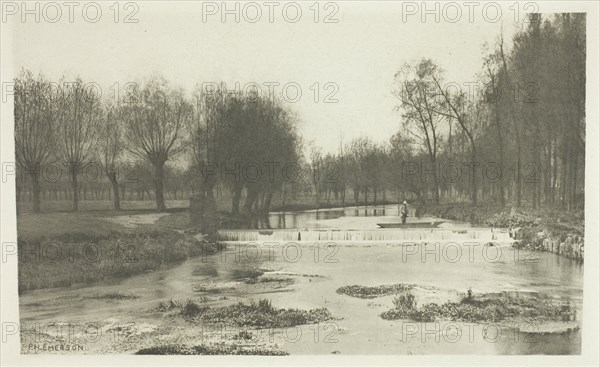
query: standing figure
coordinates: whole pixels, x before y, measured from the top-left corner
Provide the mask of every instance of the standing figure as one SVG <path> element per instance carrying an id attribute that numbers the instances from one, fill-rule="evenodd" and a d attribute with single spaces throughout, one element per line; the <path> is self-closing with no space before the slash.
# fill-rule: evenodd
<path id="1" fill-rule="evenodd" d="M 406 201 L 404 201 L 400 209 L 400 215 L 402 219 L 402 224 L 404 224 L 406 223 L 406 219 L 408 216 L 408 205 Z"/>

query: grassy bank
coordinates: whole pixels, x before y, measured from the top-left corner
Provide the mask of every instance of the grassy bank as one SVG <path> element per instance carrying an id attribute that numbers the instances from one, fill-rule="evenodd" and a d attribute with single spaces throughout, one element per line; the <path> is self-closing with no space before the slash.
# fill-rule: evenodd
<path id="1" fill-rule="evenodd" d="M 43 288 L 64 287 L 126 277 L 171 266 L 191 257 L 218 252 L 220 245 L 197 239 L 191 234 L 152 224 L 129 228 L 104 213 L 68 213 L 20 214 L 18 220 L 19 288 L 20 292 Z"/>

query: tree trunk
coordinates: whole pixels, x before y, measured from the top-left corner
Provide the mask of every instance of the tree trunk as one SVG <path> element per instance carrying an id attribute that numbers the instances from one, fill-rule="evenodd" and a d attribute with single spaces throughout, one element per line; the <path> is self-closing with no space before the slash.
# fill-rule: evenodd
<path id="1" fill-rule="evenodd" d="M 517 207 L 520 207 L 522 202 L 522 188 L 521 167 L 521 145 L 520 138 L 517 138 L 517 157 L 516 178 L 516 188 L 517 194 L 516 192 L 517 200 Z"/>
<path id="2" fill-rule="evenodd" d="M 244 207 L 245 211 L 248 212 L 252 212 L 253 207 L 258 197 L 258 191 L 255 187 L 251 186 L 247 186 L 247 192 L 246 201 Z"/>
<path id="3" fill-rule="evenodd" d="M 266 194 L 264 198 L 263 205 L 263 211 L 267 214 L 269 213 L 273 194 L 271 190 L 269 190 Z"/>
<path id="4" fill-rule="evenodd" d="M 74 211 L 78 211 L 79 197 L 78 179 L 78 175 L 77 164 L 73 164 L 75 165 L 71 165 L 70 169 L 71 173 L 71 188 L 73 193 L 73 197 L 72 210 Z"/>
<path id="5" fill-rule="evenodd" d="M 430 161 L 432 164 L 434 168 L 434 188 L 433 186 L 434 192 L 434 198 L 435 204 L 439 204 L 440 200 L 439 191 L 439 185 L 437 168 L 436 159 L 435 157 L 430 157 Z M 427 196 L 427 191 L 426 194 Z"/>
<path id="6" fill-rule="evenodd" d="M 546 146 L 544 150 L 544 175 L 543 173 L 544 183 L 543 188 L 545 205 L 548 206 L 551 204 L 551 153 L 552 149 L 551 144 L 551 140 L 548 138 Z"/>
<path id="7" fill-rule="evenodd" d="M 33 212 L 35 213 L 39 213 L 40 211 L 40 188 L 39 176 L 36 172 L 35 176 L 32 181 L 32 185 L 33 205 Z"/>
<path id="8" fill-rule="evenodd" d="M 498 103 L 496 101 L 495 118 L 497 135 L 498 139 L 499 149 L 499 156 L 501 171 L 501 175 L 498 187 L 499 191 L 498 198 L 501 206 L 505 207 L 505 191 L 504 164 L 505 166 L 504 157 L 504 144 L 502 132 L 502 127 L 500 121 L 500 117 Z"/>
<path id="9" fill-rule="evenodd" d="M 477 177 L 476 168 L 477 167 L 473 166 L 473 173 L 471 193 L 471 197 L 472 203 L 473 205 L 477 205 L 478 189 L 478 184 Z M 473 163 L 475 163 L 477 158 L 476 155 L 476 150 L 474 141 L 471 139 L 472 148 L 471 149 L 471 158 Z"/>
<path id="10" fill-rule="evenodd" d="M 113 206 L 115 210 L 121 210 L 120 203 L 119 186 L 116 175 L 116 172 L 109 172 L 107 175 L 112 187 L 113 197 L 112 195 L 113 202 Z"/>
<path id="11" fill-rule="evenodd" d="M 568 150 L 568 144 L 565 142 L 563 142 L 563 150 L 561 160 L 561 174 L 560 197 L 561 208 L 566 209 L 567 203 L 567 179 L 569 155 Z"/>
<path id="12" fill-rule="evenodd" d="M 552 177 L 551 198 L 551 202 L 553 206 L 556 204 L 556 193 L 558 178 L 558 154 L 557 143 L 556 138 L 554 138 L 553 151 L 552 156 L 553 154 L 553 160 L 552 158 L 553 163 L 552 170 Z"/>
<path id="13" fill-rule="evenodd" d="M 164 161 L 158 160 L 153 163 L 154 167 L 154 173 L 155 195 L 156 205 L 158 211 L 165 211 L 166 209 L 164 198 Z"/>
<path id="14" fill-rule="evenodd" d="M 236 184 L 234 190 L 233 189 L 232 208 L 232 214 L 235 215 L 239 214 L 241 193 L 243 189 L 243 184 L 242 186 L 240 183 Z"/>
<path id="15" fill-rule="evenodd" d="M 569 209 L 572 210 L 576 209 L 577 205 L 576 201 L 577 185 L 578 160 L 578 154 L 577 150 L 573 147 L 572 168 L 572 174 L 570 200 L 570 204 Z"/>

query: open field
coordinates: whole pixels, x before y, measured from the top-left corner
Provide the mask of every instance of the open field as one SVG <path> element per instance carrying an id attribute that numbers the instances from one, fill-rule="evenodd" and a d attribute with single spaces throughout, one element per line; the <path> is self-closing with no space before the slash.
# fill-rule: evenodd
<path id="1" fill-rule="evenodd" d="M 102 211 L 119 213 L 122 212 L 139 212 L 156 211 L 156 202 L 151 200 L 130 201 L 124 200 L 120 202 L 122 210 L 118 212 L 114 210 L 112 201 L 107 200 L 103 201 L 79 201 L 79 212 Z M 65 212 L 71 212 L 72 206 L 72 201 L 41 201 L 41 207 L 42 213 Z M 189 200 L 165 200 L 168 209 L 179 209 L 189 207 Z M 32 212 L 32 204 L 29 202 L 17 202 L 17 212 L 20 214 Z"/>

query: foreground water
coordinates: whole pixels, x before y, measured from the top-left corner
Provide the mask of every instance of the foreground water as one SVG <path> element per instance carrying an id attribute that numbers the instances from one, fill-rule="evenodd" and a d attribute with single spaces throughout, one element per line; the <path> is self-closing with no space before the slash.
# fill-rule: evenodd
<path id="1" fill-rule="evenodd" d="M 583 297 L 583 265 L 550 253 L 517 252 L 510 247 L 510 242 L 501 240 L 489 245 L 490 229 L 469 228 L 472 239 L 463 239 L 468 232 L 456 231 L 456 239 L 409 241 L 349 241 L 338 243 L 330 241 L 284 241 L 230 242 L 222 253 L 195 258 L 168 270 L 150 272 L 106 285 L 34 291 L 21 296 L 21 321 L 25 327 L 37 323 L 49 325 L 99 323 L 106 332 L 109 325 L 136 324 L 136 332 L 119 341 L 86 341 L 83 352 L 134 352 L 143 347 L 173 343 L 199 344 L 206 342 L 206 327 L 190 324 L 182 319 L 167 318 L 155 309 L 159 304 L 171 300 L 202 300 L 206 305 L 217 306 L 239 301 L 270 299 L 275 307 L 308 309 L 325 307 L 338 319 L 323 324 L 276 331 L 267 342 L 293 354 L 579 354 L 581 344 L 581 309 Z M 570 302 L 574 312 L 569 321 L 547 324 L 524 320 L 514 325 L 472 324 L 443 321 L 423 324 L 404 320 L 382 320 L 378 314 L 392 307 L 392 295 L 368 300 L 335 293 L 338 288 L 349 285 L 372 286 L 397 283 L 416 284 L 418 303 L 458 301 L 470 287 L 475 294 L 492 292 L 539 293 Z M 351 228 L 357 231 L 378 231 L 373 228 L 378 221 L 394 221 L 394 217 L 338 218 L 305 221 L 306 228 L 317 230 Z M 37 352 L 37 346 L 24 338 L 23 353 Z M 231 341 L 230 337 L 221 335 L 221 340 Z M 211 342 L 219 341 L 212 332 Z"/>

